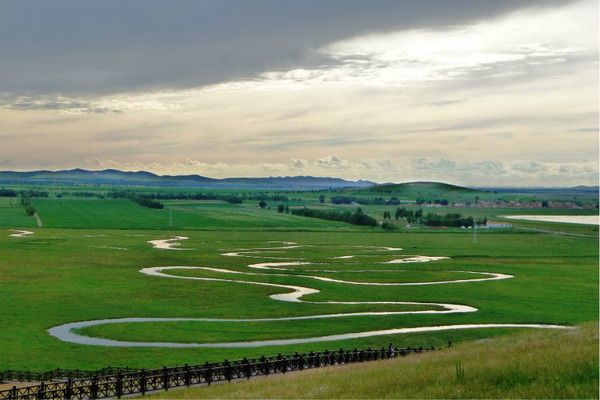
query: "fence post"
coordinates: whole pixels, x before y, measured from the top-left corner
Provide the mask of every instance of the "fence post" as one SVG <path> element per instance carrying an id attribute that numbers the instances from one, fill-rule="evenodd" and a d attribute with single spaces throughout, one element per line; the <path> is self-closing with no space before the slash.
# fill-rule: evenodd
<path id="1" fill-rule="evenodd" d="M 226 380 L 230 382 L 232 379 L 232 369 L 231 364 L 228 362 L 227 358 L 222 365 L 225 367 L 225 371 L 224 373 Z"/>
<path id="2" fill-rule="evenodd" d="M 204 377 L 207 384 L 210 385 L 212 381 L 213 376 L 212 365 L 207 362 L 206 362 L 204 366 L 204 371 L 205 375 Z"/>
<path id="3" fill-rule="evenodd" d="M 73 386 L 72 382 L 72 378 L 68 378 L 66 385 L 65 391 L 65 395 L 64 396 L 66 400 L 70 400 L 72 396 L 72 386 Z"/>
<path id="4" fill-rule="evenodd" d="M 11 399 L 17 399 L 17 389 L 16 385 L 13 385 L 11 392 Z"/>
<path id="5" fill-rule="evenodd" d="M 274 368 L 274 372 L 278 372 L 276 371 L 279 370 L 279 372 L 283 372 L 283 367 L 282 356 L 280 352 L 276 357 L 276 368 Z"/>
<path id="6" fill-rule="evenodd" d="M 91 382 L 90 391 L 90 399 L 97 399 L 98 390 L 97 377 L 95 374 L 92 378 Z"/>
<path id="7" fill-rule="evenodd" d="M 117 372 L 115 387 L 115 394 L 117 398 L 121 398 L 122 394 L 122 376 L 120 372 L 118 374 Z"/>
<path id="8" fill-rule="evenodd" d="M 244 357 L 242 361 L 242 371 L 247 380 L 248 379 L 249 379 L 251 375 L 251 371 L 250 366 L 248 362 L 247 358 Z"/>
<path id="9" fill-rule="evenodd" d="M 139 373 L 139 381 L 140 391 L 142 395 L 144 395 L 146 391 L 146 384 L 147 386 L 146 377 L 146 373 L 145 369 L 142 369 Z"/>
<path id="10" fill-rule="evenodd" d="M 191 383 L 191 376 L 190 369 L 188 364 L 185 364 L 184 368 L 185 368 L 184 382 L 187 387 L 189 387 Z"/>
<path id="11" fill-rule="evenodd" d="M 45 399 L 45 383 L 42 381 L 38 387 L 37 398 L 38 399 Z"/>
<path id="12" fill-rule="evenodd" d="M 163 389 L 166 391 L 168 391 L 169 387 L 169 377 L 168 370 L 166 366 L 163 366 Z"/>
<path id="13" fill-rule="evenodd" d="M 270 371 L 269 370 L 269 364 L 267 360 L 264 355 L 262 355 L 259 360 L 260 362 L 260 366 L 259 370 L 261 371 L 262 375 L 269 375 Z"/>
<path id="14" fill-rule="evenodd" d="M 320 352 L 316 352 L 315 355 L 315 367 L 319 368 L 320 367 L 322 366 L 322 353 Z"/>
<path id="15" fill-rule="evenodd" d="M 288 359 L 284 356 L 283 358 L 282 356 L 281 365 L 282 373 L 286 373 L 288 369 Z"/>

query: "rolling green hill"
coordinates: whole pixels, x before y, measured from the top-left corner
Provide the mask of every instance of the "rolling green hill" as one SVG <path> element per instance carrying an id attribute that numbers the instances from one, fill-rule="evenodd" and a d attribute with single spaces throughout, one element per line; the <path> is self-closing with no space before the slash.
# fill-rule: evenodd
<path id="1" fill-rule="evenodd" d="M 497 199 L 499 195 L 492 190 L 487 191 L 468 188 L 441 182 L 409 182 L 397 184 L 384 184 L 366 188 L 349 188 L 336 191 L 341 195 L 363 198 L 375 198 L 380 197 L 385 199 L 394 198 L 406 201 L 414 201 L 421 198 L 425 201 L 432 201 L 445 199 L 452 202 L 463 201 L 469 201 L 473 202 L 480 199 Z"/>
<path id="2" fill-rule="evenodd" d="M 441 182 L 406 182 L 408 183 L 394 184 L 384 184 L 369 188 L 363 189 L 364 192 L 378 193 L 395 194 L 408 195 L 432 193 L 443 193 L 447 192 L 454 193 L 467 193 L 471 194 L 478 193 L 486 193 L 482 191 Z"/>
<path id="3" fill-rule="evenodd" d="M 154 398 L 184 399 L 191 398 L 279 398 L 503 398 L 598 398 L 598 329 L 596 324 L 587 324 L 574 331 L 550 332 L 528 332 L 490 340 L 460 344 L 454 348 L 397 359 L 311 370 L 284 375 L 276 375 L 209 387 L 198 387 L 157 394 L 149 397 Z"/>

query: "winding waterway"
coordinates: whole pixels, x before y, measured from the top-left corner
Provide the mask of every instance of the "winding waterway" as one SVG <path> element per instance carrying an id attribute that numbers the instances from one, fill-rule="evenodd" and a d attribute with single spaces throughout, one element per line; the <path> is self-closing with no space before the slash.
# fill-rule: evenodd
<path id="1" fill-rule="evenodd" d="M 131 317 L 72 322 L 49 328 L 48 333 L 62 341 L 85 345 L 120 347 L 215 348 L 241 348 L 310 343 L 409 333 L 465 329 L 516 328 L 570 329 L 566 326 L 547 324 L 459 324 L 373 330 L 300 338 L 198 343 L 161 342 L 151 341 L 127 341 L 88 336 L 77 331 L 78 329 L 111 324 L 177 322 L 187 321 L 241 323 L 328 319 L 371 316 L 384 316 L 408 314 L 438 314 L 471 313 L 479 310 L 471 305 L 429 302 L 397 301 L 307 301 L 302 297 L 318 293 L 318 289 L 303 286 L 271 283 L 260 281 L 261 277 L 273 276 L 302 278 L 348 285 L 381 286 L 410 286 L 460 284 L 511 279 L 512 275 L 500 273 L 469 271 L 452 271 L 467 274 L 473 274 L 473 278 L 448 280 L 407 282 L 372 282 L 357 280 L 345 280 L 315 275 L 311 273 L 334 273 L 342 271 L 330 269 L 304 269 L 296 270 L 292 267 L 311 265 L 323 266 L 323 263 L 314 264 L 305 260 L 290 261 L 253 263 L 248 265 L 249 269 L 261 271 L 269 270 L 278 272 L 246 272 L 221 268 L 197 266 L 171 266 L 149 267 L 140 269 L 140 273 L 153 278 L 180 279 L 207 282 L 225 282 L 233 284 L 266 286 L 285 290 L 281 293 L 273 294 L 268 297 L 276 301 L 330 305 L 407 305 L 428 306 L 432 308 L 407 311 L 380 311 L 318 314 L 312 315 L 266 318 L 235 318 L 231 319 L 202 317 L 174 318 Z M 282 242 L 280 246 L 243 249 L 222 253 L 225 257 L 276 258 L 264 256 L 264 252 L 280 252 L 303 247 L 293 242 Z M 435 257 L 412 255 L 399 258 L 395 254 L 393 259 L 378 264 L 419 263 L 444 260 L 449 257 Z M 172 238 L 148 241 L 155 248 L 163 250 L 186 250 L 178 246 L 180 241 L 188 237 L 178 236 Z M 176 275 L 168 273 L 179 270 L 202 271 L 232 275 L 231 279 L 210 277 Z M 369 251 L 397 252 L 403 249 L 388 247 L 365 246 Z M 359 273 L 364 272 L 397 272 L 399 270 L 373 269 L 343 271 Z M 237 277 L 251 277 L 259 280 L 234 279 Z M 290 274 L 291 270 L 302 274 Z"/>

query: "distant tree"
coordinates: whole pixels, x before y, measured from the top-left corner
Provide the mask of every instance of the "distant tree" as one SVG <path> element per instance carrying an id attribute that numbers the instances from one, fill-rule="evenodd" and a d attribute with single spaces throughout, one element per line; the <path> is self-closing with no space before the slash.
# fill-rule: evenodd
<path id="1" fill-rule="evenodd" d="M 394 224 L 388 221 L 384 221 L 381 225 L 382 228 L 386 230 L 394 230 L 395 228 Z"/>
<path id="2" fill-rule="evenodd" d="M 319 197 L 319 201 L 322 205 L 325 201 L 325 195 L 321 194 Z"/>
<path id="3" fill-rule="evenodd" d="M 388 211 L 384 211 L 383 216 L 384 221 L 386 219 L 391 219 L 391 213 Z"/>
<path id="4" fill-rule="evenodd" d="M 267 204 L 265 200 L 260 200 L 258 204 L 261 209 L 265 209 L 267 206 Z"/>
<path id="5" fill-rule="evenodd" d="M 290 213 L 289 206 L 287 205 L 285 205 L 285 213 L 288 214 Z"/>
<path id="6" fill-rule="evenodd" d="M 10 189 L 6 189 L 2 188 L 1 190 L 0 188 L 0 197 L 16 197 L 17 195 L 17 194 L 14 190 Z"/>
<path id="7" fill-rule="evenodd" d="M 549 208 L 549 204 L 548 201 L 543 200 L 541 204 L 542 208 Z"/>
<path id="8" fill-rule="evenodd" d="M 416 211 L 414 215 L 416 219 L 417 218 L 421 218 L 423 214 L 423 213 L 422 209 L 420 209 Z"/>
<path id="9" fill-rule="evenodd" d="M 36 211 L 34 207 L 33 206 L 29 204 L 30 205 L 26 205 L 25 208 L 26 215 L 31 216 L 33 216 L 34 215 Z"/>
<path id="10" fill-rule="evenodd" d="M 279 204 L 277 207 L 277 209 L 279 213 L 283 213 L 285 210 L 285 206 L 283 204 Z"/>
<path id="11" fill-rule="evenodd" d="M 401 218 L 405 218 L 407 214 L 407 211 L 405 207 L 400 208 L 399 206 L 396 210 L 395 215 L 395 219 L 397 220 Z"/>

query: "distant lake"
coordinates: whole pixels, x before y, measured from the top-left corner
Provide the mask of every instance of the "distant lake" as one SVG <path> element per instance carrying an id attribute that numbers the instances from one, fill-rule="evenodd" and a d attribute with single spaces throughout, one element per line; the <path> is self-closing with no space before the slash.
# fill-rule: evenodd
<path id="1" fill-rule="evenodd" d="M 588 215 L 584 216 L 578 215 L 510 215 L 508 216 L 502 216 L 503 218 L 512 219 L 535 221 L 569 223 L 579 224 L 600 225 L 599 216 L 595 215 Z"/>

